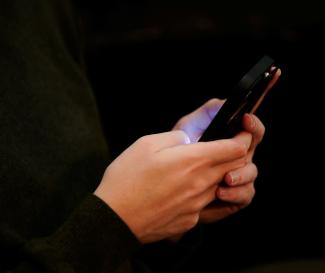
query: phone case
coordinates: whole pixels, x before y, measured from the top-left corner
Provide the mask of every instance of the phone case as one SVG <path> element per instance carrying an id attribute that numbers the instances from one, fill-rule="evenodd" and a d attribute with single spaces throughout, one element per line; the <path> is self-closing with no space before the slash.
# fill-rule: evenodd
<path id="1" fill-rule="evenodd" d="M 240 131 L 242 127 L 242 118 L 245 113 L 250 113 L 256 110 L 256 107 L 265 94 L 266 89 L 278 69 L 274 64 L 274 60 L 268 56 L 264 56 L 257 64 L 253 66 L 239 82 L 232 91 L 230 95 L 200 139 L 200 141 L 207 141 L 219 139 L 230 138 Z"/>

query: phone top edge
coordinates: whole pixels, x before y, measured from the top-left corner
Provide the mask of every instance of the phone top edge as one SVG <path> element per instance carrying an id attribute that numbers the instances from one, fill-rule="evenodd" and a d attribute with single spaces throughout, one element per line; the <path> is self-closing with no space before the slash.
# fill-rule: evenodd
<path id="1" fill-rule="evenodd" d="M 260 98 L 279 68 L 274 64 L 274 60 L 268 56 L 265 56 L 259 60 L 257 64 L 254 65 L 240 81 L 233 90 L 209 126 L 200 138 L 200 141 L 205 141 L 228 138 L 233 136 L 238 132 L 241 125 L 243 113 L 250 113 Z"/>
<path id="2" fill-rule="evenodd" d="M 269 70 L 274 64 L 274 60 L 270 57 L 266 55 L 261 58 L 259 62 L 252 67 L 248 72 L 239 82 L 235 88 L 234 92 L 238 92 L 238 90 L 246 90 L 252 87 L 256 82 L 257 81 L 263 77 L 264 77 L 264 73 L 269 71 Z"/>

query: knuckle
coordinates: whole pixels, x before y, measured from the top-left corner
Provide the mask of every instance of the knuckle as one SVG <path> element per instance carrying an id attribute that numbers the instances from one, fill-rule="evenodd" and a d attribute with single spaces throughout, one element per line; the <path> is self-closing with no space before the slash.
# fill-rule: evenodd
<path id="1" fill-rule="evenodd" d="M 154 143 L 152 135 L 141 136 L 136 142 L 138 146 L 139 145 L 144 152 L 147 151 L 151 151 L 153 149 L 154 145 Z"/>
<path id="2" fill-rule="evenodd" d="M 201 192 L 202 190 L 201 186 L 200 184 L 196 182 L 197 183 L 194 183 L 192 184 L 189 192 L 190 194 L 190 196 L 194 196 Z"/>
<path id="3" fill-rule="evenodd" d="M 195 214 L 194 214 L 188 217 L 188 218 L 185 224 L 185 228 L 188 230 L 193 228 L 198 224 L 199 220 L 199 214 L 197 213 Z"/>
<path id="4" fill-rule="evenodd" d="M 245 207 L 251 204 L 255 195 L 255 188 L 253 187 L 251 187 L 250 194 L 245 198 L 243 202 L 243 206 Z"/>
<path id="5" fill-rule="evenodd" d="M 257 166 L 253 163 L 251 163 L 251 167 L 253 171 L 253 179 L 255 180 L 257 178 L 259 170 L 258 172 L 258 170 Z"/>
<path id="6" fill-rule="evenodd" d="M 233 144 L 232 152 L 238 157 L 245 157 L 243 156 L 247 155 L 247 148 L 245 144 L 239 143 L 235 141 L 232 140 Z"/>
<path id="7" fill-rule="evenodd" d="M 205 179 L 201 178 L 197 178 L 197 179 L 193 181 L 191 187 L 191 191 L 193 195 L 196 195 L 204 191 L 206 187 L 206 185 L 207 183 Z"/>
<path id="8" fill-rule="evenodd" d="M 247 166 L 248 163 L 249 165 L 249 159 L 245 156 L 243 157 L 242 157 L 234 162 L 234 166 L 236 169 L 239 168 L 243 168 Z"/>
<path id="9" fill-rule="evenodd" d="M 196 201 L 192 202 L 190 209 L 191 212 L 195 213 L 201 211 L 204 206 L 203 202 L 200 200 L 198 201 Z"/>
<path id="10" fill-rule="evenodd" d="M 186 172 L 189 173 L 195 173 L 197 169 L 197 168 L 202 160 L 202 155 L 201 155 L 198 153 L 187 153 L 183 155 L 183 162 L 185 163 L 186 167 Z"/>
<path id="11" fill-rule="evenodd" d="M 150 144 L 151 143 L 151 139 L 150 136 L 146 135 L 147 136 L 143 136 L 138 139 L 137 142 L 138 143 L 142 145 Z"/>
<path id="12" fill-rule="evenodd" d="M 251 192 L 251 201 L 253 199 L 256 193 L 256 190 L 253 184 L 252 183 Z"/>
<path id="13" fill-rule="evenodd" d="M 248 165 L 249 163 L 249 158 L 247 156 L 243 156 L 243 157 L 238 160 L 238 161 L 242 168 L 243 167 L 244 167 Z"/>
<path id="14" fill-rule="evenodd" d="M 242 157 L 246 155 L 247 153 L 247 148 L 245 144 L 244 143 L 240 143 L 237 141 L 233 139 L 228 139 L 224 140 L 220 140 L 214 144 L 216 144 L 216 150 L 221 149 L 219 150 L 224 150 L 236 157 Z"/>

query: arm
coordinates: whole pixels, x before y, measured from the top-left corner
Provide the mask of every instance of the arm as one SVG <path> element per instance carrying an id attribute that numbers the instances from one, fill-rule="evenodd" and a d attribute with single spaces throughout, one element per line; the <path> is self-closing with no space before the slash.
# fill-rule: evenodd
<path id="1" fill-rule="evenodd" d="M 214 199 L 215 192 L 214 185 L 216 181 L 221 181 L 225 174 L 231 170 L 243 166 L 247 152 L 247 148 L 251 142 L 251 134 L 240 135 L 233 139 L 204 143 L 188 144 L 188 136 L 183 131 L 174 131 L 140 138 L 108 167 L 99 186 L 95 192 L 96 196 L 90 195 L 59 228 L 50 235 L 40 239 L 36 238 L 29 238 L 19 241 L 14 251 L 14 258 L 9 269 L 13 272 L 101 272 L 104 268 L 109 272 L 113 272 L 125 261 L 130 258 L 139 245 L 138 240 L 142 243 L 155 242 L 188 231 L 197 224 L 201 210 Z M 2 227 L 1 236 L 5 236 L 13 230 L 9 230 Z M 11 245 L 16 243 L 10 237 Z"/>
<path id="2" fill-rule="evenodd" d="M 117 158 L 106 170 L 102 182 L 94 193 L 110 206 L 125 222 L 142 243 L 148 243 L 162 240 L 189 230 L 198 223 L 200 211 L 215 198 L 216 184 L 222 181 L 226 173 L 233 169 L 239 168 L 245 165 L 248 148 L 252 140 L 251 133 L 242 133 L 232 139 L 190 144 L 187 134 L 180 130 L 142 137 Z"/>
<path id="3" fill-rule="evenodd" d="M 60 228 L 50 235 L 42 238 L 36 238 L 26 237 L 21 231 L 21 227 L 13 227 L 13 223 L 8 222 L 4 222 L 5 215 L 1 215 L 0 236 L 1 247 L 0 256 L 1 262 L 0 264 L 2 272 L 101 272 L 115 272 L 118 267 L 123 263 L 141 246 L 127 227 L 109 207 L 94 195 L 89 195 L 70 216 Z M 17 217 L 19 212 L 11 211 L 13 217 Z M 20 217 L 28 217 L 25 214 Z M 15 222 L 19 220 L 14 218 Z M 35 229 L 39 228 L 35 225 Z"/>

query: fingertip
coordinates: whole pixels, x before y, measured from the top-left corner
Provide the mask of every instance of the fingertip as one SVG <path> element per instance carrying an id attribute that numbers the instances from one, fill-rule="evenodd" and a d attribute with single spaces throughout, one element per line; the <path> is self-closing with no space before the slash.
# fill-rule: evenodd
<path id="1" fill-rule="evenodd" d="M 256 119 L 253 114 L 250 114 L 246 113 L 243 118 L 243 128 L 247 131 L 253 134 L 256 132 L 257 128 L 257 123 Z"/>
<path id="2" fill-rule="evenodd" d="M 223 99 L 214 98 L 210 99 L 209 101 L 207 101 L 206 105 L 212 105 L 210 106 L 216 105 L 220 105 L 224 103 L 226 101 Z"/>
<path id="3" fill-rule="evenodd" d="M 227 173 L 224 177 L 224 181 L 227 185 L 231 186 L 233 182 L 232 177 L 230 173 Z"/>
<path id="4" fill-rule="evenodd" d="M 212 98 L 214 99 L 210 99 L 205 105 L 205 108 L 211 120 L 212 119 L 216 116 L 216 115 L 225 101 L 226 100 L 221 100 L 216 98 Z"/>

